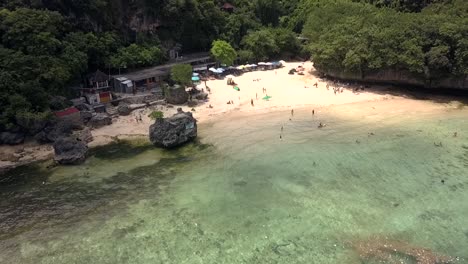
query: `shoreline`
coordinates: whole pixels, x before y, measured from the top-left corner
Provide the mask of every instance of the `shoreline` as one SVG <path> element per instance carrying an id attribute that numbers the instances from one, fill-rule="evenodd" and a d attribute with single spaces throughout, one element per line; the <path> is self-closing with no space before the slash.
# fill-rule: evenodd
<path id="1" fill-rule="evenodd" d="M 279 113 L 294 109 L 300 112 L 316 110 L 318 114 L 324 110 L 329 114 L 342 115 L 346 118 L 350 118 L 353 111 L 358 110 L 371 104 L 378 106 L 380 112 L 395 108 L 403 114 L 407 111 L 432 111 L 436 108 L 441 109 L 450 105 L 452 100 L 459 101 L 453 107 L 463 107 L 461 102 L 463 98 L 452 98 L 447 96 L 433 96 L 429 94 L 421 95 L 427 100 L 410 98 L 406 95 L 395 95 L 398 91 L 391 91 L 389 86 L 374 86 L 362 92 L 356 93 L 352 91 L 359 86 L 337 84 L 340 90 L 339 94 L 332 92 L 332 81 L 320 78 L 310 72 L 315 71 L 310 61 L 304 65 L 307 71 L 306 75 L 288 75 L 287 71 L 292 67 L 297 67 L 303 63 L 295 63 L 286 63 L 286 66 L 278 70 L 249 72 L 234 79 L 241 89 L 239 92 L 226 85 L 225 80 L 218 80 L 206 81 L 211 90 L 208 102 L 204 102 L 195 107 L 193 114 L 201 127 L 208 126 L 212 124 L 227 122 L 254 116 L 258 118 L 266 114 Z M 119 140 L 148 137 L 149 126 L 154 122 L 147 115 L 154 110 L 163 111 L 165 116 L 171 116 L 180 107 L 185 111 L 192 111 L 191 107 L 185 106 L 153 106 L 147 109 L 134 110 L 129 116 L 117 116 L 111 125 L 91 130 L 94 140 L 87 144 L 91 148 L 110 144 Z M 0 161 L 0 175 L 11 169 L 39 161 L 46 161 L 53 158 L 53 149 L 51 144 L 41 145 L 30 140 L 20 145 L 12 146 L 0 146 L 0 152 L 4 155 L 9 155 L 14 159 L 18 158 L 17 162 L 7 161 Z M 264 95 L 263 88 L 267 89 L 266 95 L 273 96 L 269 101 L 258 98 Z M 141 116 L 144 122 L 135 122 L 136 116 Z M 231 99 L 235 104 L 225 104 Z M 317 88 L 312 86 L 317 82 Z M 389 105 L 381 102 L 391 102 Z M 198 134 L 205 134 L 203 130 Z M 203 83 L 199 88 L 204 88 Z M 212 104 L 213 108 L 207 106 Z M 254 105 L 250 105 L 253 100 Z"/>

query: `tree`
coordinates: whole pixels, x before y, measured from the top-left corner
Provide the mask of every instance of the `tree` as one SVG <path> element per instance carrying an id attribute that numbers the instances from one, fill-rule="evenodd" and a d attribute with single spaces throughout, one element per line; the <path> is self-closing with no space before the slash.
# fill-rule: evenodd
<path id="1" fill-rule="evenodd" d="M 260 30 L 251 32 L 243 38 L 242 42 L 243 48 L 252 52 L 256 60 L 266 60 L 275 54 L 279 52 L 279 48 L 276 43 L 273 35 L 266 29 L 262 29 Z"/>
<path id="2" fill-rule="evenodd" d="M 192 70 L 192 66 L 188 64 L 179 64 L 172 67 L 171 72 L 171 76 L 172 80 L 179 84 L 184 85 L 186 86 L 191 84 Z"/>
<path id="3" fill-rule="evenodd" d="M 144 47 L 136 44 L 132 44 L 127 47 L 120 48 L 117 53 L 110 58 L 110 63 L 114 68 L 127 67 L 132 68 L 155 65 L 161 62 L 163 56 L 161 51 L 158 47 L 152 46 L 148 47 Z"/>
<path id="4" fill-rule="evenodd" d="M 237 53 L 231 45 L 225 41 L 221 40 L 217 40 L 212 43 L 211 53 L 215 58 L 215 59 L 223 64 L 225 64 L 229 66 L 231 66 L 237 57 Z"/>

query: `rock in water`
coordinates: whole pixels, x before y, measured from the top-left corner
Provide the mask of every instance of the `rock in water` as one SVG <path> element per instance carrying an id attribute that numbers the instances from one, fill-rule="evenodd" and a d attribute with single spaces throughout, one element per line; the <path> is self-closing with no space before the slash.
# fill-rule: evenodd
<path id="1" fill-rule="evenodd" d="M 150 126 L 149 130 L 149 134 L 150 140 L 155 146 L 166 148 L 172 148 L 183 144 L 197 137 L 197 127 L 196 120 L 190 112 L 184 112 L 178 107 L 178 113 L 169 118 L 165 118 L 157 119 L 154 124 Z"/>
<path id="2" fill-rule="evenodd" d="M 54 160 L 60 164 L 78 164 L 82 163 L 86 159 L 86 155 L 88 151 L 88 148 L 85 142 L 77 140 L 76 138 L 67 137 L 63 137 L 56 140 L 53 145 L 55 154 Z"/>

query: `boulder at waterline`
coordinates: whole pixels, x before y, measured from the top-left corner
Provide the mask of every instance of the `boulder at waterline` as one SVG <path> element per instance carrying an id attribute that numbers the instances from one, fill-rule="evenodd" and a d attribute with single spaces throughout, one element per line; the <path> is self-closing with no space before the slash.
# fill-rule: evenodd
<path id="1" fill-rule="evenodd" d="M 85 161 L 88 150 L 86 143 L 75 138 L 69 137 L 63 137 L 56 140 L 53 145 L 55 155 L 54 160 L 60 164 L 79 164 Z"/>
<path id="2" fill-rule="evenodd" d="M 149 127 L 149 134 L 150 140 L 156 147 L 171 148 L 176 147 L 196 138 L 197 134 L 197 121 L 190 112 L 184 112 L 178 107 L 178 113 L 168 118 L 162 118 L 156 119 L 155 123 Z"/>

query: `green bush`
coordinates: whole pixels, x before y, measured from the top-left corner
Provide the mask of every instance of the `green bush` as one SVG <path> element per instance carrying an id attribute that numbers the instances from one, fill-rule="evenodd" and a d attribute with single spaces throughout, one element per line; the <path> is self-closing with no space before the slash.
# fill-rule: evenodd
<path id="1" fill-rule="evenodd" d="M 161 111 L 155 111 L 151 112 L 148 116 L 149 117 L 153 120 L 160 119 L 164 118 L 164 113 Z"/>

